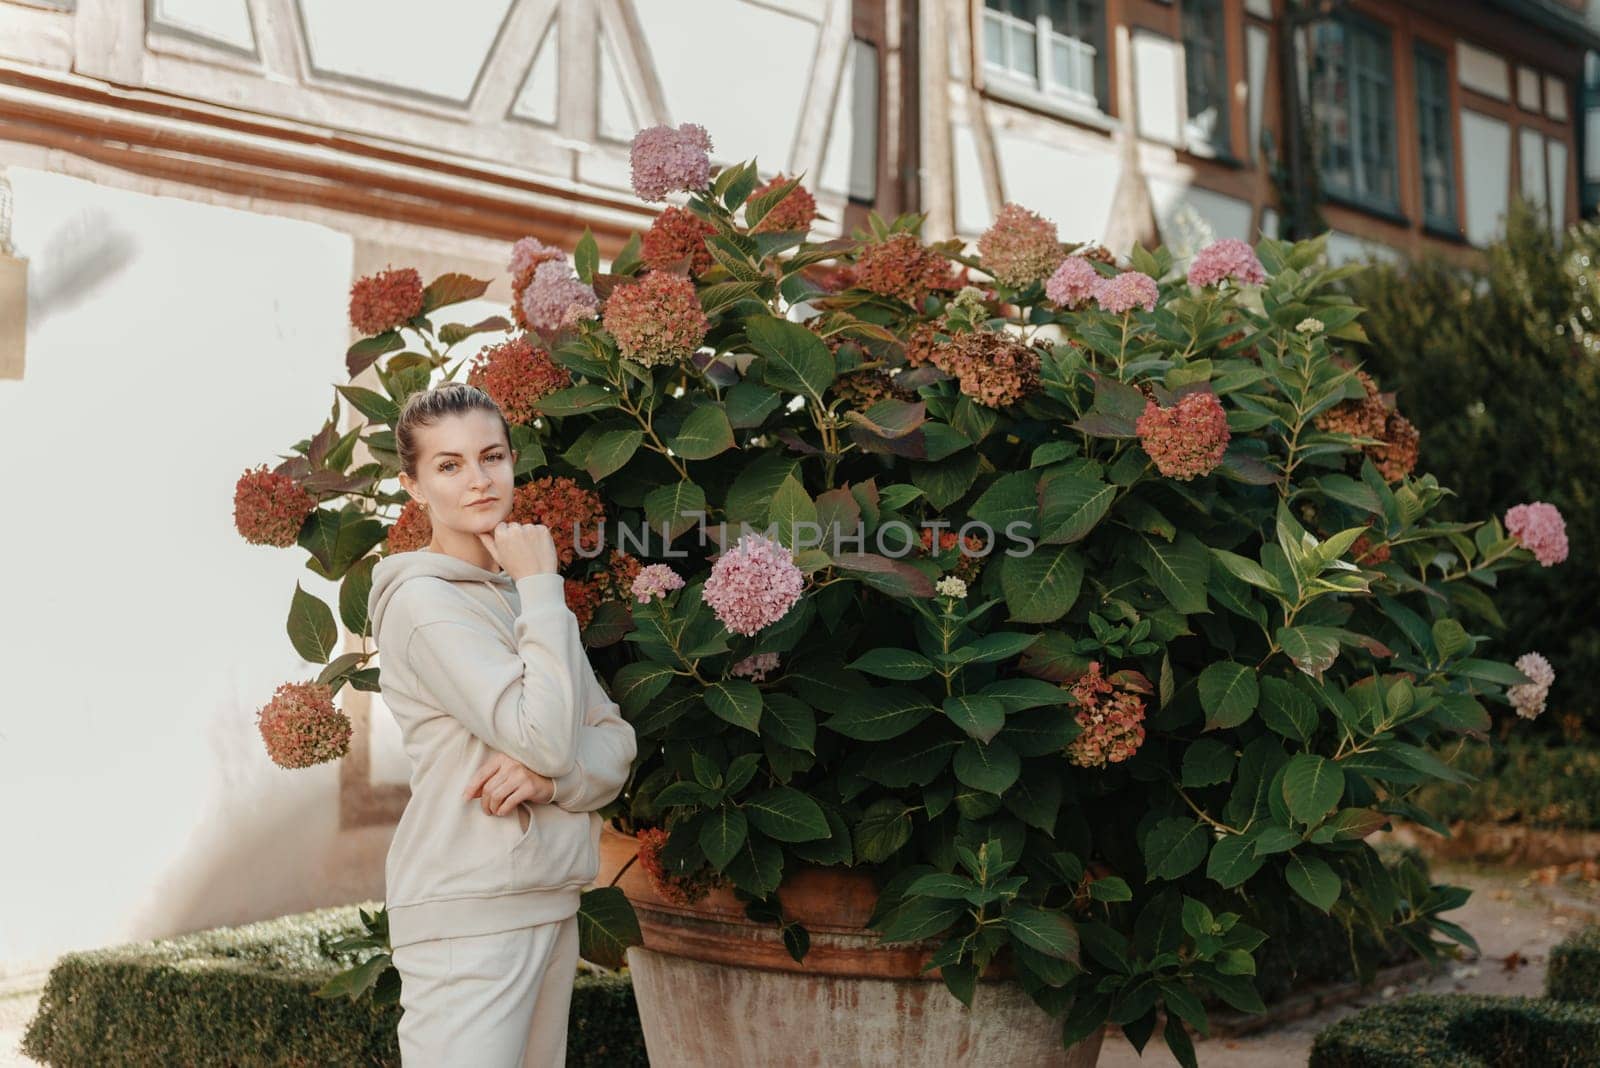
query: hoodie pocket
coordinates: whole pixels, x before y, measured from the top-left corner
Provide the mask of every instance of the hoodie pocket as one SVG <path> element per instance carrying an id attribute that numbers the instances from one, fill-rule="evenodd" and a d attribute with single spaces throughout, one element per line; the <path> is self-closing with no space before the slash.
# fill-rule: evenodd
<path id="1" fill-rule="evenodd" d="M 593 880 L 598 870 L 598 845 L 594 814 L 569 812 L 551 804 L 529 805 L 530 817 L 527 830 L 510 850 L 514 888 L 554 887 L 577 882 L 587 883 Z"/>

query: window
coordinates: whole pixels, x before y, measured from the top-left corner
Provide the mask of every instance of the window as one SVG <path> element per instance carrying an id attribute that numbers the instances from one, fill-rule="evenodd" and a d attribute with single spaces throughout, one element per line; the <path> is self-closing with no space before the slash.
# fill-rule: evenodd
<path id="1" fill-rule="evenodd" d="M 1317 146 L 1320 179 L 1325 193 L 1381 210 L 1398 211 L 1393 72 L 1390 38 L 1387 29 L 1352 15 L 1315 25 L 1310 62 L 1309 95 Z"/>
<path id="2" fill-rule="evenodd" d="M 1187 109 L 1185 134 L 1190 147 L 1202 147 L 1216 153 L 1229 154 L 1229 109 L 1225 26 L 1222 0 L 1182 0 L 1182 23 Z"/>
<path id="3" fill-rule="evenodd" d="M 1419 43 L 1415 50 L 1419 152 L 1423 219 L 1426 225 L 1454 232 L 1458 230 L 1454 150 L 1447 60 L 1443 52 Z"/>
<path id="4" fill-rule="evenodd" d="M 1023 81 L 1042 92 L 1098 109 L 1105 94 L 1104 28 L 1102 0 L 985 0 L 983 15 L 983 48 L 985 69 Z"/>

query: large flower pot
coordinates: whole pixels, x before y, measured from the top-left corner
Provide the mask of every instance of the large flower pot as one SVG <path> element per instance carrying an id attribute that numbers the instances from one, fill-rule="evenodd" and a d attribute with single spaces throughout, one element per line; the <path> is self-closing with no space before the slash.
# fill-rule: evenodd
<path id="1" fill-rule="evenodd" d="M 632 865 L 618 883 L 637 911 L 644 945 L 628 950 L 628 961 L 651 1068 L 704 1068 L 795 1065 L 882 1066 L 926 1065 L 1093 1066 L 1099 1057 L 1100 1034 L 1068 1049 L 1061 1045 L 1061 1023 L 1040 1009 L 1017 984 L 997 972 L 980 980 L 970 1010 L 949 993 L 936 971 L 922 972 L 934 944 L 881 944 L 865 925 L 878 891 L 870 874 L 846 869 L 800 868 L 788 875 L 779 891 L 786 915 L 810 930 L 810 949 L 803 962 L 793 961 L 774 926 L 752 922 L 729 890 L 717 890 L 688 908 L 656 895 L 639 864 Z M 637 840 L 607 826 L 602 834 L 599 886 L 607 884 L 637 852 Z"/>

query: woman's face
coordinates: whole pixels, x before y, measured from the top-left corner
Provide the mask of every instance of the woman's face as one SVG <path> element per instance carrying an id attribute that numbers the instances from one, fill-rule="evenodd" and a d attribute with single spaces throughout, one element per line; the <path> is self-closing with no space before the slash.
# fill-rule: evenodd
<path id="1" fill-rule="evenodd" d="M 513 501 L 515 455 L 507 444 L 500 419 L 488 411 L 478 409 L 445 417 L 432 425 L 418 428 L 419 456 L 416 479 L 401 473 L 402 486 L 414 497 L 425 501 L 430 519 L 435 530 L 442 526 L 467 534 L 489 533 L 510 515 Z"/>

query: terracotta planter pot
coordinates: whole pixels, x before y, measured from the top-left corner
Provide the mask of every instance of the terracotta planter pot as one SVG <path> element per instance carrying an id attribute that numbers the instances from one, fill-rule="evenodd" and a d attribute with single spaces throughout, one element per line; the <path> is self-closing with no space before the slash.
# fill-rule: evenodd
<path id="1" fill-rule="evenodd" d="M 785 912 L 810 930 L 811 947 L 803 963 L 792 960 L 774 926 L 752 922 L 729 890 L 717 890 L 688 908 L 657 896 L 639 864 L 632 865 L 618 883 L 637 911 L 645 945 L 627 951 L 647 1051 L 653 1068 L 745 1068 L 750 1065 L 992 1065 L 1088 1068 L 1097 1062 L 1102 1036 L 1063 1049 L 1059 1022 L 1037 1007 L 1018 984 L 993 969 L 980 980 L 970 1011 L 948 992 L 936 971 L 922 973 L 934 943 L 881 945 L 865 925 L 878 892 L 870 874 L 846 869 L 801 868 L 787 876 L 780 890 Z M 607 885 L 637 852 L 637 840 L 608 826 L 602 831 L 599 885 Z"/>

